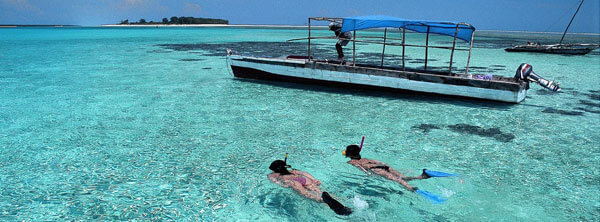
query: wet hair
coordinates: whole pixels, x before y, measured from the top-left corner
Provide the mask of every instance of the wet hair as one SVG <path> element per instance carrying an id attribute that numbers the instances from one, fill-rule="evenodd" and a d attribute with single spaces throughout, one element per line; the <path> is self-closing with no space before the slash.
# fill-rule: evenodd
<path id="1" fill-rule="evenodd" d="M 282 160 L 274 160 L 268 168 L 274 172 L 279 173 L 282 175 L 286 175 L 291 174 L 287 169 L 286 163 Z"/>
<path id="2" fill-rule="evenodd" d="M 357 145 L 355 144 L 351 144 L 353 145 L 348 145 L 346 148 L 346 156 L 352 159 L 361 159 L 360 151 L 360 147 Z"/>

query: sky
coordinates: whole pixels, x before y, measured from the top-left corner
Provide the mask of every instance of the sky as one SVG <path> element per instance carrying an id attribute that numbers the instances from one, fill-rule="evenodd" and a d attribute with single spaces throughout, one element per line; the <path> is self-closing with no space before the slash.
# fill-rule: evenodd
<path id="1" fill-rule="evenodd" d="M 104 24 L 114 24 L 126 19 L 137 21 L 141 19 L 160 21 L 163 17 L 180 16 L 187 16 L 228 19 L 231 24 L 245 24 L 306 25 L 308 17 L 338 17 L 379 14 L 418 20 L 467 22 L 480 30 L 502 30 L 552 32 L 563 32 L 581 0 L 412 0 L 364 0 L 360 1 L 340 0 L 0 0 L 0 24 L 56 24 L 94 26 Z M 586 0 L 581 8 L 569 30 L 570 33 L 600 33 L 600 0 Z"/>

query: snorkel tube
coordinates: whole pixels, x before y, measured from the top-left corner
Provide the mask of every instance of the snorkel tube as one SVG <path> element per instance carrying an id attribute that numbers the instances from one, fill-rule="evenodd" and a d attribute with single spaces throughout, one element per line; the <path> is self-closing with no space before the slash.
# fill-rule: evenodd
<path id="1" fill-rule="evenodd" d="M 360 152 L 362 149 L 365 138 L 365 136 L 363 136 L 361 142 L 359 149 Z"/>
<path id="2" fill-rule="evenodd" d="M 291 166 L 287 164 L 288 153 L 286 151 L 284 159 L 284 163 L 286 168 L 291 168 Z"/>

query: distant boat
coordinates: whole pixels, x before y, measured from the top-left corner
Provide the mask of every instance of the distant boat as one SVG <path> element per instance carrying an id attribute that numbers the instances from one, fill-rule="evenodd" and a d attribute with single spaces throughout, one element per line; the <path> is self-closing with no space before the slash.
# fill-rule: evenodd
<path id="1" fill-rule="evenodd" d="M 529 52 L 540 53 L 557 54 L 580 55 L 584 55 L 588 53 L 598 47 L 598 45 L 592 44 L 562 44 L 546 45 L 542 45 L 535 43 L 529 43 L 526 45 L 520 45 L 514 46 L 510 48 L 506 48 L 505 51 L 510 52 Z"/>
<path id="2" fill-rule="evenodd" d="M 584 55 L 588 53 L 598 47 L 600 47 L 600 45 L 596 44 L 562 44 L 565 36 L 570 26 L 584 1 L 582 0 L 579 5 L 576 11 L 565 30 L 559 43 L 550 45 L 542 45 L 538 43 L 529 43 L 525 45 L 517 45 L 510 48 L 506 48 L 505 51 L 510 52 L 525 52 L 542 53 L 557 54 L 580 55 Z"/>

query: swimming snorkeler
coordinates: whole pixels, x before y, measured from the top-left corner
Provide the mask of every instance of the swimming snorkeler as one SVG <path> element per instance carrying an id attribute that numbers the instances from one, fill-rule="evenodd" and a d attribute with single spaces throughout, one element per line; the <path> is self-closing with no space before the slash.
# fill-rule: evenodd
<path id="1" fill-rule="evenodd" d="M 344 206 L 333 198 L 326 192 L 322 192 L 319 186 L 321 182 L 308 173 L 293 169 L 289 172 L 287 168 L 292 167 L 286 164 L 286 161 L 281 160 L 274 160 L 268 168 L 274 172 L 268 175 L 269 180 L 281 186 L 288 188 L 288 187 L 293 189 L 302 195 L 318 202 L 324 202 L 337 214 L 344 215 L 348 215 L 352 213 L 352 210 Z M 287 161 L 287 153 L 286 155 L 286 159 Z"/>
<path id="2" fill-rule="evenodd" d="M 410 191 L 415 191 L 419 188 L 414 187 L 407 183 L 407 181 L 418 179 L 427 179 L 431 177 L 423 169 L 423 174 L 415 177 L 408 177 L 401 173 L 393 169 L 388 165 L 380 161 L 369 159 L 361 158 L 360 153 L 361 149 L 357 144 L 347 146 L 345 150 L 341 153 L 352 160 L 347 162 L 358 168 L 366 173 L 371 172 L 397 182 L 404 186 L 404 187 Z"/>

